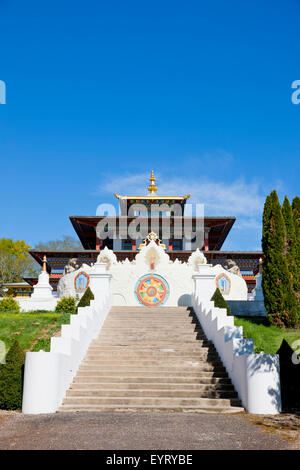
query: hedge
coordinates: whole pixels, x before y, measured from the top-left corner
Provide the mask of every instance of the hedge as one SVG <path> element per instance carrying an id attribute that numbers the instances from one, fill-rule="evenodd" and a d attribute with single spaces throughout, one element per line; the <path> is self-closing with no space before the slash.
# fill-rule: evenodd
<path id="1" fill-rule="evenodd" d="M 0 303 L 0 312 L 5 312 L 10 311 L 19 313 L 18 312 L 20 311 L 20 307 L 18 302 L 11 296 L 10 297 L 6 297 L 1 300 Z"/>
<path id="2" fill-rule="evenodd" d="M 57 303 L 55 311 L 61 313 L 71 313 L 71 314 L 76 312 L 76 302 L 75 298 L 71 297 L 62 297 Z"/>
<path id="3" fill-rule="evenodd" d="M 231 316 L 233 315 L 231 310 L 229 306 L 223 296 L 218 287 L 211 299 L 214 303 L 215 307 L 222 308 L 226 308 L 227 310 L 227 315 Z"/>
<path id="4" fill-rule="evenodd" d="M 9 410 L 21 409 L 22 405 L 23 381 L 25 354 L 18 342 L 15 340 L 6 356 L 6 363 L 0 365 L 0 409 Z"/>
<path id="5" fill-rule="evenodd" d="M 94 296 L 90 288 L 91 287 L 88 287 L 83 295 L 80 300 L 77 306 L 77 310 L 78 312 L 78 307 L 85 307 L 90 305 L 90 301 L 93 300 L 94 300 Z"/>

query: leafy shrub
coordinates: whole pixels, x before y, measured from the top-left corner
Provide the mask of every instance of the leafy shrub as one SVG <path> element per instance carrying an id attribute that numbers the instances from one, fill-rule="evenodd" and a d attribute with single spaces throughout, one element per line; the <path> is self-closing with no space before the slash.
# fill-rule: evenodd
<path id="1" fill-rule="evenodd" d="M 11 296 L 9 297 L 3 298 L 0 302 L 0 312 L 3 311 L 13 311 L 18 312 L 20 311 L 20 307 L 17 301 Z"/>
<path id="2" fill-rule="evenodd" d="M 65 313 L 75 313 L 76 307 L 76 302 L 75 298 L 71 297 L 62 297 L 58 302 L 55 310 L 56 312 Z"/>
<path id="3" fill-rule="evenodd" d="M 25 358 L 25 354 L 18 342 L 15 340 L 6 356 L 6 363 L 1 365 L 0 366 L 0 409 L 10 410 L 19 409 L 22 407 L 23 377 L 24 364 Z"/>
<path id="4" fill-rule="evenodd" d="M 227 310 L 227 315 L 232 316 L 232 312 L 229 306 L 223 296 L 218 287 L 211 299 L 214 303 L 215 307 L 222 308 L 226 308 Z"/>
<path id="5" fill-rule="evenodd" d="M 94 299 L 94 296 L 90 288 L 88 287 L 83 295 L 80 300 L 77 306 L 77 310 L 78 312 L 78 307 L 85 307 L 90 305 L 90 301 Z"/>

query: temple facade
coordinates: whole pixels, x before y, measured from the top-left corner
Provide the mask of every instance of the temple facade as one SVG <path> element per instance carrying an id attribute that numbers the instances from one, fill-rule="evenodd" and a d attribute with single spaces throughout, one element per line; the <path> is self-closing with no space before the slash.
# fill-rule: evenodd
<path id="1" fill-rule="evenodd" d="M 47 259 L 47 270 L 50 276 L 50 282 L 55 292 L 59 281 L 70 265 L 79 268 L 84 264 L 92 266 L 96 261 L 99 251 L 106 247 L 113 251 L 118 261 L 129 260 L 134 260 L 148 234 L 154 231 L 161 241 L 171 261 L 179 260 L 186 263 L 196 248 L 204 252 L 208 263 L 215 265 L 221 265 L 230 270 L 239 272 L 246 282 L 250 293 L 255 286 L 255 280 L 262 252 L 244 252 L 222 251 L 221 249 L 236 219 L 235 217 L 222 216 L 214 217 L 205 216 L 201 212 L 201 205 L 195 214 L 187 202 L 191 194 L 181 196 L 159 195 L 154 174 L 152 170 L 147 195 L 133 196 L 124 196 L 115 194 L 119 204 L 119 215 L 108 214 L 89 216 L 71 215 L 70 220 L 82 245 L 82 249 L 69 251 L 29 250 L 30 255 L 42 266 L 45 255 Z M 29 285 L 35 285 L 38 280 L 34 278 L 25 278 Z"/>

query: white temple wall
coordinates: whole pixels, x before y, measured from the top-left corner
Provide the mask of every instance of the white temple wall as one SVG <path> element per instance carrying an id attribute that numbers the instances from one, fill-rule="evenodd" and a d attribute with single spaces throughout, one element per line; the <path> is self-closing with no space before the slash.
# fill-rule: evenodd
<path id="1" fill-rule="evenodd" d="M 247 285 L 243 278 L 226 270 L 220 265 L 208 265 L 204 254 L 198 249 L 194 251 L 187 262 L 182 262 L 177 259 L 172 261 L 161 244 L 157 244 L 154 240 L 149 240 L 148 245 L 144 244 L 133 261 L 127 260 L 118 262 L 113 251 L 106 248 L 100 251 L 98 258 L 101 262 L 106 263 L 108 273 L 111 275 L 111 290 L 114 306 L 136 306 L 140 305 L 153 306 L 159 305 L 168 306 L 191 306 L 191 297 L 194 287 L 193 275 L 199 270 L 199 266 L 206 265 L 206 270 L 209 274 L 209 280 L 202 281 L 206 284 L 205 290 L 212 295 L 218 285 L 226 300 L 247 300 Z M 89 284 L 90 275 L 94 272 L 95 267 L 83 264 L 81 268 L 63 276 L 58 285 L 58 296 L 73 296 L 82 294 L 82 287 L 86 288 Z"/>

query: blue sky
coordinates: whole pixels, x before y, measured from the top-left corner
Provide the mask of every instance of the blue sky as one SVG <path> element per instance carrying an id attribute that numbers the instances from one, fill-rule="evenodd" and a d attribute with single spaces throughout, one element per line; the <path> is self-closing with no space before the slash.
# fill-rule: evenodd
<path id="1" fill-rule="evenodd" d="M 0 237 L 24 239 L 31 244 L 75 234 L 67 217 L 72 214 L 93 215 L 101 202 L 114 202 L 113 192 L 122 194 L 145 191 L 151 169 L 157 173 L 159 192 L 192 193 L 193 200 L 205 204 L 206 215 L 235 215 L 237 221 L 223 248 L 230 250 L 256 250 L 260 248 L 260 222 L 264 199 L 269 191 L 276 188 L 281 198 L 286 194 L 291 198 L 299 194 L 300 127 L 300 105 L 291 104 L 292 82 L 300 78 L 300 0 L 272 1 L 135 1 L 41 1 L 0 0 L 0 77 L 7 85 L 7 103 L 0 106 L 0 210 L 1 216 Z"/>

